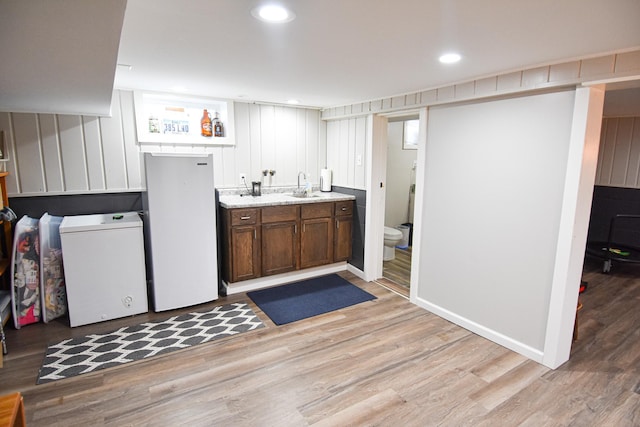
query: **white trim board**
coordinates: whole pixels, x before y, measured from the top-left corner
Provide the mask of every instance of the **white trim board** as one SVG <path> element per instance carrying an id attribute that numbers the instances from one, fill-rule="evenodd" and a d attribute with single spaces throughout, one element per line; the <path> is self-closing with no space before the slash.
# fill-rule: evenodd
<path id="1" fill-rule="evenodd" d="M 543 352 L 513 339 L 507 336 L 483 326 L 479 324 L 418 297 L 411 300 L 417 305 L 422 308 L 458 325 L 470 331 L 520 354 L 530 359 L 539 363 L 543 363 Z"/>
<path id="2" fill-rule="evenodd" d="M 223 280 L 222 282 L 226 295 L 230 295 L 280 285 L 333 273 L 335 273 L 347 270 L 347 262 L 340 262 L 324 266 L 311 268 L 289 272 L 271 276 L 267 276 L 229 284 Z"/>
<path id="3" fill-rule="evenodd" d="M 558 367 L 569 359 L 572 341 L 580 283 L 582 274 L 587 235 L 590 218 L 600 139 L 600 133 L 604 100 L 604 88 L 583 88 L 576 89 L 563 200 L 553 276 L 545 335 L 543 364 L 554 369 Z"/>

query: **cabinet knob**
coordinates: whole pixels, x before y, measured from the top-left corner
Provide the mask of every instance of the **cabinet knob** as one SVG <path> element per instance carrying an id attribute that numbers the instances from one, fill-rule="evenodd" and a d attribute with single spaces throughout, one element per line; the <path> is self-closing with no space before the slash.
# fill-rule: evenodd
<path id="1" fill-rule="evenodd" d="M 243 216 L 239 218 L 242 220 L 248 220 L 252 218 L 249 216 Z"/>
<path id="2" fill-rule="evenodd" d="M 346 211 L 348 209 L 346 207 L 342 207 L 341 209 L 342 211 Z"/>

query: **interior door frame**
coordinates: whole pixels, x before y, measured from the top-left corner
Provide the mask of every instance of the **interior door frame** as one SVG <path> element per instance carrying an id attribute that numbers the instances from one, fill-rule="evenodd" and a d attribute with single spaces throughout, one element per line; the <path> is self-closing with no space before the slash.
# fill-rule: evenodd
<path id="1" fill-rule="evenodd" d="M 424 179 L 423 173 L 424 167 L 424 154 L 426 139 L 426 129 L 427 107 L 423 107 L 419 109 L 409 109 L 390 114 L 369 115 L 367 123 L 367 141 L 370 141 L 371 150 L 368 151 L 367 163 L 370 173 L 367 174 L 367 194 L 365 235 L 365 251 L 364 279 L 370 281 L 383 277 L 384 220 L 385 216 L 386 182 L 388 135 L 388 118 L 393 117 L 409 117 L 417 115 L 420 122 L 416 169 L 416 184 Z M 422 197 L 416 192 L 414 203 L 414 215 L 412 255 L 414 258 L 419 251 L 419 243 L 415 237 L 419 232 L 420 213 L 422 208 Z M 412 263 L 411 275 L 410 292 L 413 292 L 414 286 L 418 271 L 417 263 Z"/>

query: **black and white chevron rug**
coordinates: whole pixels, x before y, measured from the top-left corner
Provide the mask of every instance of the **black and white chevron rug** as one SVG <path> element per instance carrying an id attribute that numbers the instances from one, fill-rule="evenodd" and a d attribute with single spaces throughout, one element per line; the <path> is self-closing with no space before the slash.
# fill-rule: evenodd
<path id="1" fill-rule="evenodd" d="M 221 338 L 264 327 L 265 326 L 246 303 L 235 303 L 216 307 L 206 312 L 197 312 L 176 316 L 160 322 L 149 322 L 122 328 L 110 333 L 102 334 L 92 334 L 82 337 L 65 340 L 48 347 L 43 364 L 39 372 L 37 385 L 66 378 L 174 351 Z"/>

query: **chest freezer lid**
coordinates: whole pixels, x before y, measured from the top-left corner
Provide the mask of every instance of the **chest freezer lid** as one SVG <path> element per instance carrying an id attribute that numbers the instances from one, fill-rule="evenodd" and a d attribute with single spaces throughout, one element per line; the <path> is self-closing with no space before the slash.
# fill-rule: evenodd
<path id="1" fill-rule="evenodd" d="M 98 214 L 90 215 L 65 216 L 61 222 L 59 230 L 61 234 L 65 233 L 102 230 L 142 227 L 142 221 L 137 212 L 127 212 L 123 213 Z"/>

